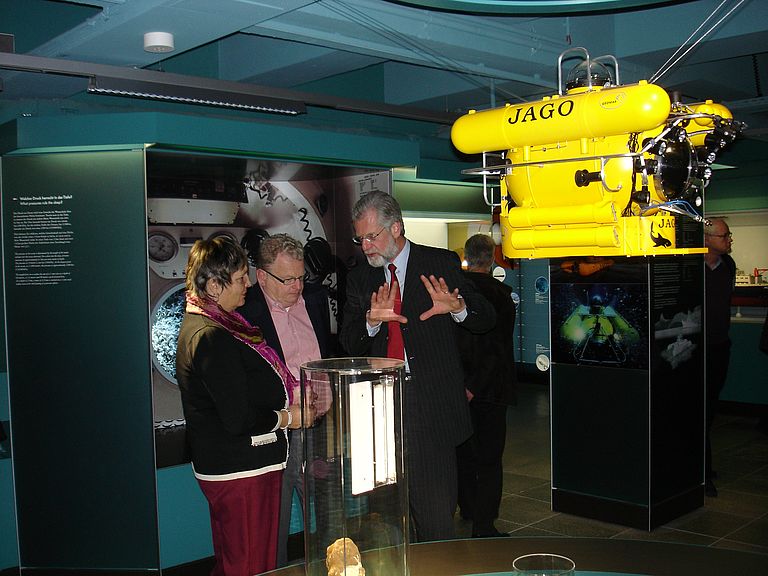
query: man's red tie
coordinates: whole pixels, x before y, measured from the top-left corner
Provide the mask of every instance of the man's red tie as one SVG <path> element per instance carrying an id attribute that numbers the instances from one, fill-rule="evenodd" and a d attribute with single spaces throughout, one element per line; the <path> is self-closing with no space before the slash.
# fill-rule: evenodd
<path id="1" fill-rule="evenodd" d="M 404 346 L 400 322 L 394 321 L 388 321 L 388 334 L 387 357 L 404 360 Z M 391 275 L 390 284 L 390 290 L 395 290 L 394 312 L 399 315 L 401 312 L 401 298 L 399 285 L 395 288 L 394 283 L 398 280 L 395 273 L 396 267 L 392 262 L 388 266 Z"/>

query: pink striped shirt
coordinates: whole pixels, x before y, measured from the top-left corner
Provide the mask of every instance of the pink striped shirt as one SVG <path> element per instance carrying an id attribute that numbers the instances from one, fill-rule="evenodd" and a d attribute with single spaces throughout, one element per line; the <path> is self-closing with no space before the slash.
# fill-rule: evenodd
<path id="1" fill-rule="evenodd" d="M 318 342 L 302 295 L 294 305 L 286 308 L 263 291 L 284 355 L 285 363 L 298 382 L 300 378 L 300 367 L 303 363 L 321 358 Z M 317 397 L 315 401 L 318 416 L 326 413 L 330 405 L 330 390 L 327 385 L 312 382 L 313 390 Z"/>

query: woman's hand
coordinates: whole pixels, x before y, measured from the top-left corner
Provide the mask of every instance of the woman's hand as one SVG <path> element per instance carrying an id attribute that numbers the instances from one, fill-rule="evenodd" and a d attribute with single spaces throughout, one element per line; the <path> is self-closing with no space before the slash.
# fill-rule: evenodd
<path id="1" fill-rule="evenodd" d="M 291 422 L 288 428 L 291 429 L 297 429 L 302 427 L 302 409 L 297 400 L 296 403 L 290 405 L 288 409 L 291 415 Z M 307 399 L 305 402 L 305 406 L 303 412 L 303 419 L 304 417 L 303 427 L 310 427 L 314 424 L 316 417 L 316 410 L 314 406 L 314 402 Z"/>

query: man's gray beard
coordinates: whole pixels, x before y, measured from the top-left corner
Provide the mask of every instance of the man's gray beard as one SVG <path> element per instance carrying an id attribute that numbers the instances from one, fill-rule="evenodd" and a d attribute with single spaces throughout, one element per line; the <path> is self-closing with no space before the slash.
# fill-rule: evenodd
<path id="1" fill-rule="evenodd" d="M 373 267 L 384 267 L 386 263 L 384 257 L 379 254 L 374 254 L 372 255 L 366 255 L 367 260 L 369 264 Z"/>
<path id="2" fill-rule="evenodd" d="M 399 251 L 396 241 L 390 237 L 386 245 L 380 254 L 372 254 L 370 255 L 366 254 L 366 257 L 370 265 L 374 267 L 384 267 L 389 262 L 393 261 Z"/>

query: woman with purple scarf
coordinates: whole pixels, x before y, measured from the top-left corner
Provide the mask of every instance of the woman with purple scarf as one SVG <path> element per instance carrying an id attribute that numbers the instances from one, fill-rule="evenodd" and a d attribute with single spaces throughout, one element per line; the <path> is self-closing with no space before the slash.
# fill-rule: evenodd
<path id="1" fill-rule="evenodd" d="M 252 326 L 234 310 L 243 304 L 249 285 L 247 255 L 232 238 L 220 236 L 207 240 L 198 240 L 191 249 L 186 270 L 187 305 L 179 336 L 176 363 L 176 374 L 180 389 L 194 474 L 209 504 L 216 564 L 210 576 L 248 576 L 275 569 L 281 479 L 287 458 L 287 429 L 301 427 L 302 412 L 294 398 L 295 379 L 274 350 L 265 343 L 258 327 Z M 306 408 L 303 418 L 312 420 Z"/>

